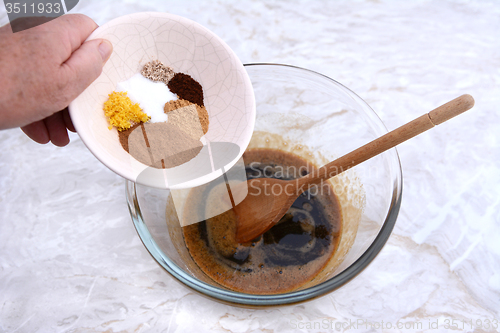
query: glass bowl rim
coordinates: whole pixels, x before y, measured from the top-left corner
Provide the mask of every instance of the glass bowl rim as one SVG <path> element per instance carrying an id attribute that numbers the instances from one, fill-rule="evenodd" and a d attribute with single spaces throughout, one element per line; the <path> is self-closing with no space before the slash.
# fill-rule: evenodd
<path id="1" fill-rule="evenodd" d="M 127 202 L 130 214 L 136 230 L 142 242 L 150 254 L 160 266 L 176 279 L 195 291 L 214 298 L 220 301 L 237 305 L 266 306 L 291 304 L 310 300 L 324 295 L 342 286 L 351 280 L 367 267 L 380 252 L 386 243 L 392 232 L 400 209 L 402 196 L 402 171 L 399 157 L 396 148 L 393 148 L 397 162 L 396 179 L 393 190 L 391 202 L 388 213 L 377 235 L 371 244 L 360 257 L 340 273 L 326 281 L 312 287 L 296 291 L 281 294 L 263 295 L 248 294 L 219 288 L 199 280 L 188 274 L 163 253 L 151 235 L 143 219 L 136 193 L 136 184 L 128 180 L 125 182 Z M 368 107 L 374 117 L 383 127 L 387 131 L 380 118 L 367 103 L 347 87 L 325 75 L 314 71 L 291 65 L 270 63 L 251 63 L 243 65 L 246 67 L 255 66 L 272 66 L 285 67 L 306 72 L 323 77 L 335 84 L 358 102 Z"/>

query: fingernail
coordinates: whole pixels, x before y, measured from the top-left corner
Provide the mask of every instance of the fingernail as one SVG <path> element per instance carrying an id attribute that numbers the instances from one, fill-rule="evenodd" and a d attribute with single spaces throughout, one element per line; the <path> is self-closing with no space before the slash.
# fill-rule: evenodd
<path id="1" fill-rule="evenodd" d="M 113 49 L 112 45 L 109 41 L 105 40 L 102 40 L 102 41 L 99 45 L 98 49 L 101 55 L 103 63 L 105 63 L 109 58 L 111 54 Z"/>

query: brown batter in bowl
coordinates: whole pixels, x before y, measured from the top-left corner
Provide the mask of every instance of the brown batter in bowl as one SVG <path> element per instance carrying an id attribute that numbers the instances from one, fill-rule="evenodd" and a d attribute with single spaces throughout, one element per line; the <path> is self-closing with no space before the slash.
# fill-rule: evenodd
<path id="1" fill-rule="evenodd" d="M 332 187 L 329 183 L 325 183 L 321 189 L 304 193 L 298 198 L 279 223 L 260 237 L 247 244 L 238 244 L 235 240 L 235 213 L 231 210 L 200 222 L 183 227 L 184 240 L 191 256 L 203 272 L 216 282 L 232 290 L 248 293 L 261 294 L 273 294 L 294 290 L 312 279 L 321 272 L 332 257 L 337 246 L 341 229 L 341 212 L 339 204 Z M 291 153 L 275 149 L 250 149 L 242 156 L 245 162 L 247 178 L 268 177 L 287 179 L 294 179 L 310 171 L 314 166 L 304 159 Z M 217 205 L 217 200 L 203 200 L 207 198 L 217 198 L 218 187 L 214 186 L 191 192 L 188 201 L 206 205 L 201 210 L 210 210 L 212 205 Z M 197 214 L 197 209 L 186 208 L 185 214 Z"/>

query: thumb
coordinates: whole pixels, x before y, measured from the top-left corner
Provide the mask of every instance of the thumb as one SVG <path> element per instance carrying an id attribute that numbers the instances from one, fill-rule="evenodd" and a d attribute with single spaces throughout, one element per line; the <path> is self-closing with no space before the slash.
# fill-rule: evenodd
<path id="1" fill-rule="evenodd" d="M 111 43 L 104 39 L 97 39 L 84 42 L 79 48 L 72 53 L 72 54 L 61 67 L 67 80 L 67 84 L 65 88 L 66 92 L 65 93 L 70 101 L 77 97 L 81 93 L 101 74 L 103 66 L 110 56 L 112 52 L 113 48 Z"/>

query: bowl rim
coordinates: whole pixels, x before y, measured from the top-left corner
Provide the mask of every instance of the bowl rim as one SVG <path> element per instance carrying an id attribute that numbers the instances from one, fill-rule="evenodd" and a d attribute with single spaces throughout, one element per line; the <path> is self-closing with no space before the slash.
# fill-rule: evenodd
<path id="1" fill-rule="evenodd" d="M 126 197 L 131 217 L 139 237 L 150 254 L 160 266 L 175 278 L 188 287 L 204 295 L 212 297 L 217 300 L 235 305 L 260 306 L 272 306 L 290 304 L 302 302 L 323 296 L 330 292 L 339 288 L 354 278 L 366 268 L 381 251 L 392 233 L 401 205 L 403 185 L 401 163 L 396 148 L 392 148 L 395 154 L 398 167 L 395 171 L 396 180 L 394 184 L 391 201 L 388 213 L 377 235 L 371 244 L 360 257 L 340 273 L 328 280 L 308 288 L 281 294 L 261 295 L 247 294 L 216 287 L 194 278 L 185 272 L 167 256 L 163 252 L 152 237 L 143 219 L 136 194 L 136 184 L 128 180 L 125 181 Z M 256 66 L 271 66 L 286 67 L 309 72 L 327 79 L 338 85 L 359 102 L 365 104 L 382 125 L 385 131 L 387 131 L 384 124 L 372 108 L 362 99 L 347 87 L 325 75 L 311 70 L 291 65 L 271 63 L 250 63 L 244 65 L 245 67 Z"/>

